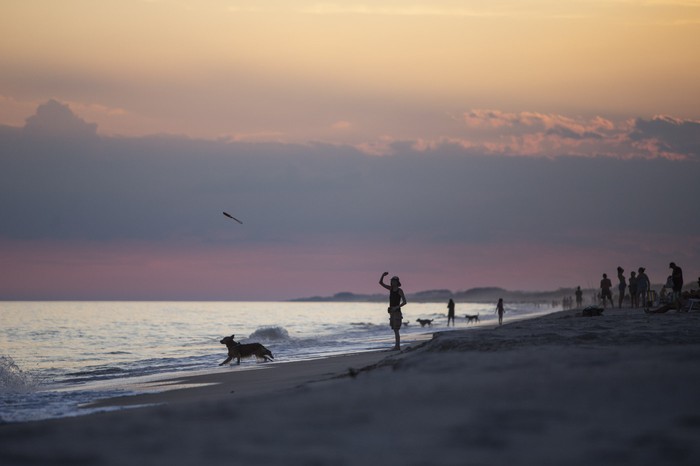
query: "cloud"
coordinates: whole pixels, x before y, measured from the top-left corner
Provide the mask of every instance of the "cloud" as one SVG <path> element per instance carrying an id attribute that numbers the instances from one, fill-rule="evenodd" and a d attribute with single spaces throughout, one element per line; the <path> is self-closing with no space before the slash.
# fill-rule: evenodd
<path id="1" fill-rule="evenodd" d="M 29 135 L 34 137 L 39 136 L 68 137 L 91 137 L 96 136 L 97 124 L 88 123 L 78 117 L 72 112 L 68 106 L 52 99 L 38 107 L 35 114 L 27 119 L 23 130 Z"/>
<path id="2" fill-rule="evenodd" d="M 655 187 L 659 177 L 693 183 L 687 169 L 657 161 L 635 162 L 636 178 L 599 175 L 625 172 L 626 163 L 616 158 L 562 157 L 551 159 L 531 156 L 516 160 L 483 149 L 485 145 L 465 146 L 453 141 L 403 141 L 389 138 L 362 151 L 348 145 L 296 144 L 196 140 L 177 137 L 115 138 L 95 136 L 95 127 L 74 115 L 67 106 L 52 101 L 39 107 L 36 115 L 29 118 L 20 138 L 3 141 L 3 210 L 5 214 L 0 235 L 22 237 L 113 239 L 199 238 L 203 241 L 218 241 L 231 227 L 220 222 L 219 211 L 231 209 L 247 218 L 244 241 L 294 241 L 327 235 L 386 236 L 481 240 L 487 230 L 490 236 L 530 232 L 539 234 L 558 225 L 557 213 L 571 209 L 586 217 L 622 224 L 615 210 L 600 207 L 626 198 L 640 186 Z M 553 153 L 555 144 L 560 150 L 608 141 L 623 132 L 602 119 L 574 120 L 559 116 L 530 113 L 514 114 L 491 112 L 482 119 L 489 128 L 510 128 L 514 150 L 533 154 L 544 147 Z M 680 187 L 673 197 L 670 190 L 649 189 L 636 194 L 645 209 L 660 209 L 671 199 L 693 197 Z M 670 137 L 669 121 L 656 121 L 646 126 L 637 121 L 638 142 L 648 137 Z M 70 145 L 34 138 L 39 129 L 72 136 Z M 627 209 L 621 200 L 617 208 L 627 211 L 624 228 L 639 228 L 637 202 Z M 396 210 L 376 207 L 387 202 L 398 205 Z M 380 157 L 366 153 L 373 151 L 388 155 Z M 444 231 L 432 225 L 446 225 Z"/>
<path id="3" fill-rule="evenodd" d="M 515 133 L 529 133 L 556 130 L 564 130 L 571 134 L 581 135 L 586 134 L 598 134 L 615 130 L 615 124 L 610 120 L 597 116 L 593 118 L 576 118 L 555 114 L 548 114 L 533 112 L 524 112 L 512 113 L 495 110 L 483 110 L 477 109 L 464 113 L 464 120 L 467 127 L 480 129 L 487 128 L 497 129 L 505 128 Z"/>
<path id="4" fill-rule="evenodd" d="M 479 146 L 488 152 L 512 155 L 536 155 L 554 157 L 566 155 L 579 156 L 607 156 L 621 158 L 661 158 L 674 159 L 697 158 L 700 153 L 700 123 L 693 120 L 685 120 L 669 117 L 656 117 L 651 120 L 640 119 L 615 121 L 599 116 L 588 118 L 530 112 L 510 112 L 477 109 L 463 113 L 463 121 L 471 146 Z"/>
<path id="5" fill-rule="evenodd" d="M 591 274 L 592 257 L 637 257 L 644 243 L 644 257 L 698 264 L 699 247 L 685 239 L 700 236 L 700 219 L 696 215 L 697 162 L 693 159 L 593 157 L 509 157 L 484 149 L 485 143 L 468 145 L 459 140 L 423 141 L 387 139 L 377 148 L 384 156 L 372 155 L 348 145 L 261 143 L 237 141 L 211 141 L 159 136 L 135 138 L 101 136 L 63 104 L 49 103 L 42 106 L 23 129 L 0 131 L 0 243 L 8 259 L 8 271 L 27 259 L 21 270 L 41 270 L 41 259 L 75 257 L 79 249 L 87 261 L 103 261 L 94 251 L 118 251 L 104 260 L 115 261 L 121 255 L 160 264 L 167 256 L 169 267 L 155 267 L 159 274 L 171 269 L 173 282 L 194 292 L 198 285 L 194 276 L 213 277 L 222 274 L 220 264 L 199 273 L 177 271 L 178 257 L 183 267 L 203 267 L 220 253 L 230 258 L 230 264 L 265 283 L 278 271 L 280 279 L 332 286 L 325 277 L 341 276 L 348 280 L 334 289 L 306 289 L 305 294 L 330 294 L 341 289 L 364 291 L 361 280 L 386 264 L 424 274 L 421 287 L 444 280 L 443 287 L 468 287 L 463 274 L 472 274 L 469 284 L 491 277 L 508 277 L 507 287 L 536 286 L 532 268 L 540 266 L 537 257 L 555 253 L 573 263 L 586 264 L 587 270 L 576 273 Z M 600 143 L 595 133 L 607 141 L 638 131 L 636 142 L 670 136 L 669 121 L 635 122 L 626 132 L 604 119 L 565 119 L 554 115 L 493 113 L 482 117 L 484 129 L 508 129 L 523 145 L 531 137 L 532 151 L 550 141 Z M 138 265 L 114 264 L 115 268 L 148 280 Z M 224 209 L 244 221 L 243 226 L 228 221 L 220 214 Z M 624 237 L 634 237 L 635 247 L 624 252 Z M 51 139 L 29 128 L 51 128 Z M 69 264 L 79 277 L 82 264 Z M 545 262 L 553 267 L 562 265 L 552 257 Z M 62 266 L 57 261 L 50 268 L 58 274 Z M 114 283 L 120 282 L 108 271 L 102 272 Z M 31 252 L 33 245 L 42 245 L 41 254 Z M 9 253 L 19 243 L 23 254 Z M 506 251 L 520 259 L 508 262 Z M 159 251 L 148 256 L 151 246 Z"/>
<path id="6" fill-rule="evenodd" d="M 642 146 L 650 147 L 654 150 L 670 158 L 684 158 L 688 157 L 700 159 L 700 121 L 678 119 L 667 116 L 656 116 L 650 120 L 636 119 L 633 130 L 629 136 L 631 140 Z"/>

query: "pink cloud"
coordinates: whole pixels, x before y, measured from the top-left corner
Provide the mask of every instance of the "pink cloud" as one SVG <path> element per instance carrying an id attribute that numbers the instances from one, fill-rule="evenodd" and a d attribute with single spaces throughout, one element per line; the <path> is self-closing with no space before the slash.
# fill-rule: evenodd
<path id="1" fill-rule="evenodd" d="M 500 154 L 555 157 L 564 155 L 573 156 L 607 156 L 621 158 L 631 158 L 635 157 L 652 158 L 658 157 L 676 160 L 697 156 L 700 151 L 700 123 L 666 116 L 657 116 L 648 121 L 643 119 L 614 121 L 600 116 L 588 117 L 579 117 L 533 112 L 510 112 L 476 109 L 463 113 L 463 120 L 467 142 L 473 147 L 481 147 L 488 152 Z"/>

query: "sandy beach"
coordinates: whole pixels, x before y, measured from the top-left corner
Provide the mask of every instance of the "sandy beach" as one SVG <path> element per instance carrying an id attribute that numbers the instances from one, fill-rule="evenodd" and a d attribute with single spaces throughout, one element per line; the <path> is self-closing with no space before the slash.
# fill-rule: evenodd
<path id="1" fill-rule="evenodd" d="M 668 465 L 700 464 L 700 312 L 647 315 L 639 309 L 607 310 L 600 317 L 581 317 L 576 310 L 510 323 L 500 327 L 438 333 L 431 341 L 402 352 L 377 352 L 269 366 L 247 370 L 224 366 L 221 372 L 160 382 L 179 389 L 102 401 L 101 406 L 157 404 L 71 418 L 0 426 L 0 462 L 4 465 L 55 464 L 123 465 L 128 464 L 178 465 L 228 463 L 238 464 L 335 465 L 462 465 L 467 464 Z M 240 367 L 256 365 L 249 360 Z"/>

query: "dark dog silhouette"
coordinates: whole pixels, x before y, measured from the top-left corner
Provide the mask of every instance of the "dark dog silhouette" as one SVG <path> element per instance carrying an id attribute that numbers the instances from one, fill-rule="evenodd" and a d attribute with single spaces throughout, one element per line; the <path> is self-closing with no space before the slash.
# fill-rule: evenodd
<path id="1" fill-rule="evenodd" d="M 226 345 L 228 352 L 228 358 L 219 365 L 221 366 L 230 362 L 233 358 L 237 358 L 237 364 L 240 365 L 241 358 L 245 358 L 255 356 L 258 360 L 263 358 L 263 362 L 271 361 L 275 358 L 266 347 L 259 343 L 242 344 L 234 340 L 235 335 L 231 335 L 223 338 L 219 343 Z"/>
<path id="2" fill-rule="evenodd" d="M 432 321 L 435 319 L 429 319 L 431 320 L 425 319 L 417 319 L 416 321 L 420 323 L 421 327 L 425 327 L 426 325 L 431 326 L 432 326 Z"/>
<path id="3" fill-rule="evenodd" d="M 467 324 L 474 322 L 474 323 L 478 323 L 479 321 L 479 316 L 478 314 L 476 315 L 465 315 L 465 317 L 467 320 Z"/>

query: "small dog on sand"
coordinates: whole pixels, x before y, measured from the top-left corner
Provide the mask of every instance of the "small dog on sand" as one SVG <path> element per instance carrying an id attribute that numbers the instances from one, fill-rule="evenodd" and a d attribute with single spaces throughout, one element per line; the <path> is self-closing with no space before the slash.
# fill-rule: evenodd
<path id="1" fill-rule="evenodd" d="M 432 326 L 432 321 L 435 319 L 429 319 L 431 320 L 425 319 L 417 319 L 416 321 L 420 323 L 421 327 L 425 327 L 426 325 L 431 326 Z"/>
<path id="2" fill-rule="evenodd" d="M 241 358 L 245 358 L 255 356 L 258 360 L 263 358 L 263 362 L 271 361 L 275 358 L 266 347 L 259 343 L 242 344 L 234 340 L 235 335 L 231 335 L 223 338 L 219 343 L 226 345 L 228 352 L 228 358 L 218 366 L 222 366 L 230 362 L 233 358 L 237 358 L 237 364 L 240 365 Z"/>
<path id="3" fill-rule="evenodd" d="M 476 315 L 465 315 L 465 317 L 467 320 L 467 324 L 472 323 L 478 323 L 479 321 L 479 316 L 478 314 Z"/>

